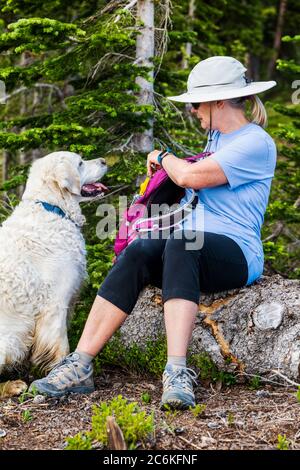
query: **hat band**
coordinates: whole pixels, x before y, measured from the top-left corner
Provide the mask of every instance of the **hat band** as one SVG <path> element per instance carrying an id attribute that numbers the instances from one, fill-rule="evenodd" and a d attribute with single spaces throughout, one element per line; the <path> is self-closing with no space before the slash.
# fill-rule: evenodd
<path id="1" fill-rule="evenodd" d="M 246 86 L 251 83 L 251 80 L 247 77 L 245 75 L 243 76 L 242 76 L 240 80 L 233 82 L 222 83 L 210 84 L 206 84 L 202 85 L 194 86 L 192 90 L 189 91 L 191 91 L 197 88 L 201 88 L 218 87 L 226 87 L 231 88 L 229 87 L 236 88 L 236 86 L 244 88 Z"/>
<path id="2" fill-rule="evenodd" d="M 200 85 L 193 88 L 196 88 L 205 87 L 220 86 L 232 85 L 237 82 L 231 82 L 229 83 L 216 84 L 204 85 Z"/>

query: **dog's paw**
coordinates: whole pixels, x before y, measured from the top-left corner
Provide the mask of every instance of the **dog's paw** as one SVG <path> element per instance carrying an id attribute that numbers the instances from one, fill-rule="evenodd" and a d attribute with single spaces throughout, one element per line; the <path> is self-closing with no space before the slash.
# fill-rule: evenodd
<path id="1" fill-rule="evenodd" d="M 0 399 L 3 398 L 9 398 L 15 396 L 17 396 L 26 391 L 28 387 L 26 383 L 20 380 L 15 380 L 17 381 L 9 381 L 2 383 L 0 383 Z"/>

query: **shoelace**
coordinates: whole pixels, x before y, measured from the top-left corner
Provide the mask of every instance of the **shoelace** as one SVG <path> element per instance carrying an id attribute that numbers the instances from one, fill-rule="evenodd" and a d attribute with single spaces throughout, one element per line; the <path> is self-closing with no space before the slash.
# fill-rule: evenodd
<path id="1" fill-rule="evenodd" d="M 48 377 L 51 382 L 55 379 L 60 371 L 61 366 L 65 366 L 70 369 L 74 374 L 76 378 L 76 380 L 80 380 L 79 379 L 78 373 L 73 361 L 72 360 L 72 356 L 70 357 L 68 356 L 65 358 L 56 365 L 49 374 Z"/>
<path id="2" fill-rule="evenodd" d="M 195 382 L 193 383 L 197 384 L 196 377 L 197 379 L 197 374 L 193 369 L 187 368 L 179 368 L 169 375 L 168 371 L 164 379 L 164 387 L 168 389 L 171 386 L 177 381 L 175 380 L 179 380 L 180 384 L 182 384 L 184 389 L 190 390 L 191 384 L 190 382 Z"/>

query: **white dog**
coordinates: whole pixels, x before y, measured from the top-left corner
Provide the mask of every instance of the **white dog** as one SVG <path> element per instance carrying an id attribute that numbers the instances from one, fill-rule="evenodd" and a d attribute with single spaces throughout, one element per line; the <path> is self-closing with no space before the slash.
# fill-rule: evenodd
<path id="1" fill-rule="evenodd" d="M 85 243 L 80 230 L 85 221 L 79 206 L 80 202 L 90 200 L 104 192 L 107 188 L 100 183 L 96 183 L 108 170 L 103 158 L 84 162 L 77 153 L 61 151 L 49 154 L 33 163 L 21 202 L 0 229 L 0 375 L 4 368 L 17 365 L 27 358 L 33 363 L 49 370 L 70 352 L 67 335 L 67 322 L 72 301 L 86 275 Z"/>

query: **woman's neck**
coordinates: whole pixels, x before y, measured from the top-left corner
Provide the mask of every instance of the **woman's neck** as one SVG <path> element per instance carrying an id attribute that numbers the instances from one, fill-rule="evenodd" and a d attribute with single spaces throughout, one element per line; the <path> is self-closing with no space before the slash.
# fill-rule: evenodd
<path id="1" fill-rule="evenodd" d="M 218 129 L 220 132 L 225 134 L 233 132 L 239 129 L 247 124 L 249 124 L 249 120 L 243 115 L 244 116 L 239 116 L 233 115 L 223 120 Z"/>

